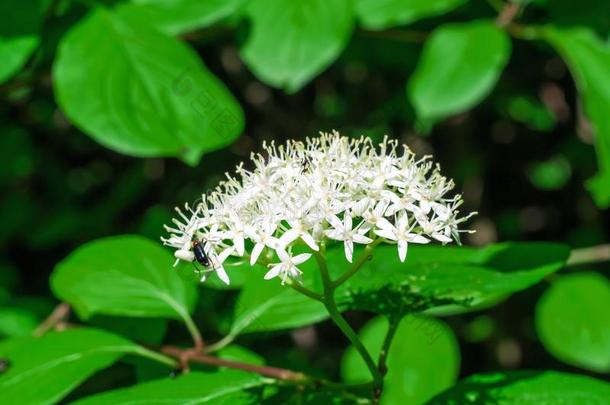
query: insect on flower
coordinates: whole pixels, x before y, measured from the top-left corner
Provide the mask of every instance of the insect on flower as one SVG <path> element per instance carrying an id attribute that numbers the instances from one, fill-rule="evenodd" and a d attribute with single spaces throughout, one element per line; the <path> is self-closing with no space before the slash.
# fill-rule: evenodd
<path id="1" fill-rule="evenodd" d="M 207 254 L 206 255 L 204 244 L 194 236 L 192 239 L 192 251 L 194 255 L 196 261 L 201 265 L 207 268 L 210 267 L 210 260 Z"/>

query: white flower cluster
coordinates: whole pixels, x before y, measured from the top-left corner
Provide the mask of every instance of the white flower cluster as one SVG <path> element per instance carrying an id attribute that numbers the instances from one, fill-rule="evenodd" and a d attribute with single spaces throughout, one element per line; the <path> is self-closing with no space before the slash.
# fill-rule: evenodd
<path id="1" fill-rule="evenodd" d="M 176 248 L 175 257 L 187 261 L 195 260 L 194 248 L 201 249 L 209 262 L 197 260 L 210 266 L 204 272 L 214 271 L 227 285 L 230 281 L 223 264 L 230 256 L 245 258 L 252 264 L 257 262 L 271 263 L 264 279 L 280 276 L 283 283 L 289 278 L 298 278 L 301 273 L 298 266 L 311 258 L 311 253 L 292 254 L 297 244 L 310 251 L 318 251 L 321 244 L 332 240 L 344 244 L 345 258 L 351 263 L 355 244 L 369 245 L 379 238 L 384 242 L 396 244 L 400 261 L 406 260 L 408 243 L 426 244 L 432 240 L 447 243 L 455 239 L 459 244 L 459 224 L 471 216 L 459 217 L 457 208 L 464 202 L 460 195 L 446 196 L 455 184 L 441 175 L 439 168 L 426 157 L 419 159 L 404 145 L 399 151 L 397 142 L 386 138 L 377 148 L 369 138 L 350 139 L 335 132 L 304 141 L 291 141 L 279 147 L 273 143 L 264 145 L 266 155 L 252 154 L 252 167 L 249 171 L 241 164 L 236 168 L 237 177 L 229 176 L 212 192 L 202 197 L 202 202 L 195 207 L 176 208 L 179 215 L 173 227 L 165 226 L 171 237 L 161 239 L 165 244 Z"/>

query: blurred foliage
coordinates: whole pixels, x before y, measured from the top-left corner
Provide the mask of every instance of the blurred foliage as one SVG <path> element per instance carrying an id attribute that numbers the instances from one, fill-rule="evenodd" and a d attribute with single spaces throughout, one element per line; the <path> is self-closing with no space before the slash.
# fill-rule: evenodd
<path id="1" fill-rule="evenodd" d="M 567 275 L 552 275 L 564 265 L 568 250 L 610 241 L 610 46 L 610 4 L 605 0 L 522 0 L 509 3 L 502 0 L 302 0 L 4 0 L 0 5 L 0 224 L 0 359 L 11 358 L 0 372 L 2 399 L 14 403 L 50 403 L 74 400 L 112 389 L 86 401 L 116 404 L 134 395 L 168 399 L 217 395 L 231 403 L 266 400 L 270 403 L 329 403 L 337 398 L 331 391 L 303 392 L 271 387 L 255 375 L 202 366 L 188 377 L 129 388 L 124 387 L 170 374 L 171 366 L 154 363 L 143 345 L 190 344 L 187 329 L 178 323 L 192 316 L 208 341 L 237 342 L 256 353 L 231 345 L 218 352 L 220 357 L 293 369 L 336 381 L 364 371 L 348 365 L 352 353 L 320 304 L 260 278 L 261 269 L 253 269 L 228 290 L 213 279 L 196 293 L 197 276 L 188 265 L 169 273 L 170 254 L 147 239 L 157 240 L 172 216 L 171 206 L 195 200 L 265 141 L 301 138 L 335 128 L 350 136 L 365 134 L 378 141 L 387 133 L 422 155 L 432 153 L 463 192 L 467 211 L 478 210 L 465 243 L 476 247 L 514 239 L 521 244 L 495 244 L 486 248 L 413 249 L 404 267 L 389 255 L 385 267 L 374 261 L 337 294 L 350 322 L 375 346 L 387 323 L 369 312 L 404 315 L 402 306 L 417 303 L 431 315 L 455 315 L 438 324 L 447 343 L 440 353 L 408 324 L 392 350 L 388 387 L 448 367 L 443 383 L 403 395 L 390 387 L 387 394 L 426 400 L 456 380 L 468 377 L 431 403 L 538 402 L 555 398 L 576 404 L 608 399 L 608 385 L 594 378 L 608 372 L 608 263 L 566 268 Z M 60 299 L 70 301 L 80 318 L 95 328 L 30 336 Z M 400 366 L 425 354 L 431 359 L 416 369 Z M 556 369 L 562 372 L 523 372 L 510 369 Z M 236 386 L 235 392 L 216 392 L 224 383 Z M 58 358 L 73 359 L 58 373 Z M 523 290 L 543 280 L 551 284 Z M 422 300 L 423 293 L 432 291 L 433 300 Z M 305 280 L 315 289 L 320 280 Z M 555 243 L 529 244 L 537 239 Z"/>

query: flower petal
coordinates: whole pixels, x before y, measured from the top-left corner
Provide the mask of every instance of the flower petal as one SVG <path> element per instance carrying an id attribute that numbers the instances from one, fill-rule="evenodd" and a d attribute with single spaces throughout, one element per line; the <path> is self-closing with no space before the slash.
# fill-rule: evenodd
<path id="1" fill-rule="evenodd" d="M 215 269 L 217 275 L 224 283 L 228 285 L 230 284 L 230 280 L 223 266 L 221 266 Z"/>
<path id="2" fill-rule="evenodd" d="M 301 254 L 294 256 L 291 260 L 294 265 L 298 265 L 303 263 L 309 259 L 312 255 L 308 253 L 305 253 Z"/>
<path id="3" fill-rule="evenodd" d="M 261 243 L 257 243 L 252 250 L 250 258 L 250 265 L 254 265 L 257 261 L 261 253 L 265 246 L 265 245 Z"/>
<path id="4" fill-rule="evenodd" d="M 404 262 L 406 258 L 408 245 L 407 241 L 403 240 L 399 240 L 398 243 L 398 248 L 399 258 L 401 262 Z"/>
<path id="5" fill-rule="evenodd" d="M 277 277 L 279 275 L 282 268 L 282 264 L 277 264 L 273 266 L 272 266 L 270 270 L 265 274 L 264 279 L 267 280 Z"/>

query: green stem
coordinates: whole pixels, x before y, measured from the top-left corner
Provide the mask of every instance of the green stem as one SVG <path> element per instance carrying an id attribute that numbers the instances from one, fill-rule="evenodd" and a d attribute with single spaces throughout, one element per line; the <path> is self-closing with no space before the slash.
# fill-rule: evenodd
<path id="1" fill-rule="evenodd" d="M 141 347 L 140 347 L 134 352 L 143 357 L 148 358 L 156 361 L 163 364 L 167 365 L 172 368 L 176 368 L 179 366 L 179 362 L 173 358 L 167 356 L 163 354 Z"/>
<path id="2" fill-rule="evenodd" d="M 362 266 L 362 265 L 372 257 L 372 253 L 375 247 L 385 240 L 382 238 L 378 238 L 368 245 L 367 245 L 362 253 L 356 261 L 352 265 L 350 269 L 335 281 L 333 283 L 333 288 L 338 287 L 354 275 Z"/>
<path id="3" fill-rule="evenodd" d="M 363 359 L 373 378 L 373 390 L 377 393 L 382 389 L 383 381 L 383 377 L 379 372 L 370 354 L 356 333 L 342 315 L 338 309 L 334 298 L 335 286 L 330 277 L 324 255 L 324 246 L 321 246 L 320 252 L 314 252 L 314 256 L 318 264 L 320 271 L 324 289 L 324 298 L 323 302 L 331 318 L 349 340 Z"/>
<path id="4" fill-rule="evenodd" d="M 193 340 L 194 346 L 195 349 L 199 350 L 203 349 L 204 345 L 203 339 L 201 334 L 199 330 L 193 320 L 191 316 L 185 311 L 180 311 L 180 314 L 183 320 L 185 325 L 189 332 Z"/>
<path id="5" fill-rule="evenodd" d="M 402 316 L 393 316 L 389 321 L 389 327 L 386 333 L 379 356 L 378 360 L 378 364 L 377 368 L 382 375 L 385 375 L 387 372 L 387 366 L 386 362 L 390 347 L 396 332 Z"/>
<path id="6" fill-rule="evenodd" d="M 288 283 L 289 286 L 298 292 L 311 298 L 320 302 L 324 302 L 324 296 L 308 289 L 297 282 L 293 282 L 291 279 Z"/>

